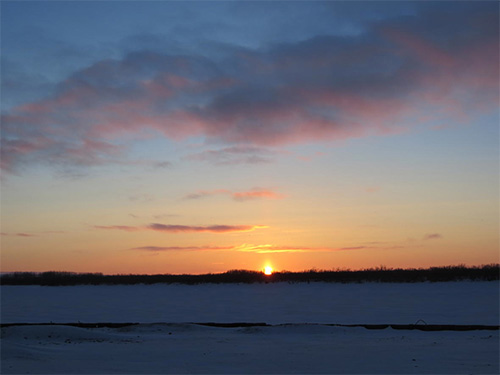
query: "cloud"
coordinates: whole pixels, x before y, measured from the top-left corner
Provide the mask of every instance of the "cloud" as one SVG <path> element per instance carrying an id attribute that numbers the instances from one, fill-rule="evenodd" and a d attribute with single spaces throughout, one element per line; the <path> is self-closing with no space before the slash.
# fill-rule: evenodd
<path id="1" fill-rule="evenodd" d="M 298 253 L 321 252 L 328 252 L 347 251 L 367 249 L 399 249 L 404 247 L 402 246 L 381 247 L 373 246 L 365 246 L 343 247 L 338 248 L 332 247 L 308 247 L 286 246 L 280 246 L 268 244 L 262 244 L 258 245 L 254 244 L 244 244 L 236 246 L 226 246 L 222 247 L 216 246 L 187 246 L 183 247 L 175 246 L 169 246 L 165 247 L 159 246 L 145 246 L 132 248 L 131 250 L 146 251 L 198 251 L 217 250 L 243 252 L 262 254 L 275 253 Z"/>
<path id="2" fill-rule="evenodd" d="M 369 248 L 371 247 L 363 246 L 355 246 L 353 247 L 347 247 L 339 248 L 339 250 L 357 250 Z"/>
<path id="3" fill-rule="evenodd" d="M 156 214 L 158 215 L 153 215 L 153 218 L 158 219 L 162 219 L 175 217 L 179 217 L 182 215 L 176 214 Z"/>
<path id="4" fill-rule="evenodd" d="M 349 251 L 371 249 L 376 250 L 399 249 L 404 248 L 404 246 L 363 246 L 341 247 L 308 247 L 286 246 L 280 246 L 267 244 L 261 245 L 244 244 L 234 248 L 235 251 L 247 252 L 262 253 L 296 253 L 319 252 L 328 252 Z"/>
<path id="5" fill-rule="evenodd" d="M 285 196 L 281 194 L 269 189 L 261 188 L 256 187 L 248 191 L 233 192 L 233 191 L 225 189 L 220 189 L 209 191 L 201 191 L 194 193 L 187 194 L 183 199 L 191 200 L 194 199 L 198 199 L 212 196 L 217 195 L 226 195 L 231 196 L 233 200 L 241 202 L 258 199 L 281 199 Z"/>
<path id="6" fill-rule="evenodd" d="M 39 237 L 40 235 L 51 234 L 64 234 L 67 232 L 63 231 L 42 231 L 44 232 L 39 232 L 35 234 L 33 233 L 20 232 L 18 233 L 11 233 L 1 232 L 0 235 L 5 236 L 27 237 Z"/>
<path id="7" fill-rule="evenodd" d="M 142 137 L 162 136 L 176 141 L 196 136 L 223 145 L 221 149 L 204 151 L 187 156 L 187 160 L 202 160 L 221 165 L 266 163 L 272 160 L 272 149 L 284 145 L 331 141 L 378 135 L 396 134 L 446 119 L 474 123 L 474 116 L 496 110 L 498 105 L 499 49 L 498 10 L 496 4 L 481 3 L 418 7 L 413 15 L 382 19 L 364 25 L 357 34 L 311 36 L 307 39 L 251 48 L 226 45 L 223 57 L 202 53 L 168 54 L 161 50 L 134 50 L 119 59 L 103 59 L 76 71 L 47 91 L 47 96 L 39 100 L 20 104 L 2 113 L 1 168 L 13 172 L 31 165 L 42 164 L 84 167 L 117 163 L 134 163 L 126 160 L 132 141 Z M 156 166 L 169 166 L 159 161 Z"/>
<path id="8" fill-rule="evenodd" d="M 218 190 L 206 191 L 199 191 L 195 193 L 191 193 L 184 196 L 183 199 L 190 200 L 198 199 L 207 197 L 215 195 L 226 194 L 231 194 L 231 191 L 223 189 L 216 189 Z"/>
<path id="9" fill-rule="evenodd" d="M 234 250 L 244 252 L 267 253 L 295 253 L 318 252 L 333 252 L 340 251 L 359 250 L 364 249 L 375 248 L 377 247 L 367 246 L 345 247 L 340 248 L 332 247 L 308 247 L 286 246 L 278 246 L 269 244 L 259 245 L 248 244 L 244 244 L 234 248 Z"/>
<path id="10" fill-rule="evenodd" d="M 330 249 L 326 248 L 296 247 L 290 246 L 279 246 L 268 244 L 259 245 L 249 244 L 244 244 L 234 248 L 235 251 L 244 252 L 250 252 L 262 254 L 267 253 L 300 253 L 307 252 L 326 251 L 330 251 Z"/>
<path id="11" fill-rule="evenodd" d="M 127 226 L 119 225 L 114 225 L 110 226 L 95 226 L 93 227 L 97 229 L 110 230 L 121 230 L 123 231 L 132 232 L 144 230 L 142 227 Z"/>
<path id="12" fill-rule="evenodd" d="M 159 169 L 163 169 L 172 167 L 173 164 L 171 162 L 167 161 L 157 161 L 159 162 L 154 162 L 153 161 L 152 166 Z"/>
<path id="13" fill-rule="evenodd" d="M 154 196 L 153 196 L 149 194 L 136 194 L 128 197 L 128 198 L 130 201 L 139 202 L 150 202 L 155 200 Z"/>
<path id="14" fill-rule="evenodd" d="M 130 250 L 151 251 L 155 252 L 170 251 L 194 251 L 217 250 L 230 250 L 234 247 L 225 247 L 203 246 L 189 246 L 185 247 L 173 246 L 161 247 L 163 246 L 144 246 L 140 247 L 135 247 Z"/>
<path id="15" fill-rule="evenodd" d="M 191 154 L 186 156 L 185 159 L 191 161 L 197 161 L 208 162 L 212 164 L 222 166 L 242 164 L 260 164 L 272 162 L 275 152 L 263 147 L 247 146 L 243 146 L 239 145 L 239 146 L 228 147 L 216 150 L 207 150 L 197 153 Z"/>
<path id="16" fill-rule="evenodd" d="M 129 232 L 142 231 L 146 231 L 148 230 L 169 233 L 184 233 L 195 232 L 199 233 L 203 232 L 214 233 L 229 233 L 248 232 L 260 229 L 268 228 L 268 226 L 258 225 L 223 225 L 201 226 L 177 225 L 169 225 L 157 223 L 152 223 L 146 226 L 125 226 L 121 225 L 103 226 L 93 226 L 97 229 L 108 230 L 120 230 Z"/>
<path id="17" fill-rule="evenodd" d="M 153 223 L 148 226 L 149 229 L 156 231 L 173 233 L 186 232 L 204 232 L 219 233 L 242 232 L 246 232 L 253 231 L 257 229 L 268 228 L 267 226 L 257 225 L 223 225 L 201 226 L 172 225 L 167 225 L 163 224 Z"/>
<path id="18" fill-rule="evenodd" d="M 39 236 L 37 234 L 27 233 L 11 233 L 1 232 L 1 235 L 4 236 L 8 236 L 25 237 L 35 237 Z"/>
<path id="19" fill-rule="evenodd" d="M 437 233 L 431 233 L 433 234 L 429 234 L 425 235 L 423 239 L 426 240 L 430 240 L 439 239 L 443 238 L 441 234 Z"/>
<path id="20" fill-rule="evenodd" d="M 38 235 L 27 233 L 16 233 L 15 236 L 22 237 L 35 237 Z"/>
<path id="21" fill-rule="evenodd" d="M 243 252 L 266 253 L 296 253 L 307 252 L 330 251 L 338 251 L 343 249 L 322 248 L 300 247 L 278 246 L 267 244 L 263 245 L 243 244 L 238 246 L 217 247 L 215 246 L 194 246 L 180 247 L 174 246 L 170 247 L 152 246 L 147 246 L 132 248 L 132 250 L 157 251 L 193 251 L 216 250 L 225 250 Z"/>
<path id="22" fill-rule="evenodd" d="M 249 191 L 237 192 L 232 193 L 233 199 L 237 201 L 245 201 L 265 198 L 266 199 L 282 199 L 284 196 L 281 194 L 271 190 L 263 188 L 255 188 Z"/>
<path id="23" fill-rule="evenodd" d="M 380 191 L 382 189 L 378 186 L 370 186 L 368 187 L 364 188 L 365 192 L 370 193 L 375 193 Z"/>

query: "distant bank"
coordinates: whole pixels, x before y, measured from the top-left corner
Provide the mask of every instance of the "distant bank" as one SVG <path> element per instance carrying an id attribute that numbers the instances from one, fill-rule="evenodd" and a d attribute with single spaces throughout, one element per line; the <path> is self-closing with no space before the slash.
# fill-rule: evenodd
<path id="1" fill-rule="evenodd" d="M 462 265 L 441 267 L 434 267 L 423 269 L 395 269 L 382 267 L 362 270 L 311 270 L 299 272 L 276 272 L 268 276 L 262 272 L 245 270 L 231 270 L 224 273 L 195 275 L 188 274 L 176 275 L 171 274 L 141 275 L 132 274 L 122 275 L 105 275 L 101 273 L 80 273 L 55 271 L 43 272 L 21 272 L 5 273 L 0 276 L 0 285 L 34 285 L 57 286 L 84 285 L 152 284 L 163 283 L 197 284 L 210 283 L 268 283 L 281 282 L 296 283 L 325 282 L 348 283 L 379 282 L 405 283 L 426 282 L 469 281 L 496 281 L 500 279 L 500 264 L 495 264 L 476 266 L 466 266 Z"/>

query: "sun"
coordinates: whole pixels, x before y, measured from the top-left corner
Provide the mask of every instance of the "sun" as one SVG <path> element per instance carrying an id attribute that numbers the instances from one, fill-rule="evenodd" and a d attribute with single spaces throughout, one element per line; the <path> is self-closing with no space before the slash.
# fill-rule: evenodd
<path id="1" fill-rule="evenodd" d="M 273 272 L 273 268 L 269 266 L 265 266 L 264 269 L 264 274 L 267 275 L 271 275 Z"/>

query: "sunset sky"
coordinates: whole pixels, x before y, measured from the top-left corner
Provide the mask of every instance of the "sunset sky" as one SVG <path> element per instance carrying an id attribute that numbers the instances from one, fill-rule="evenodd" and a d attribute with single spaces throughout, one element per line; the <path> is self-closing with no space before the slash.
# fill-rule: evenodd
<path id="1" fill-rule="evenodd" d="M 205 273 L 241 269 L 262 270 L 267 264 L 278 270 L 386 267 L 421 267 L 462 264 L 475 265 L 499 262 L 499 5 L 496 1 L 384 2 L 239 2 L 1 1 L 1 271 L 63 271 L 117 273 Z"/>

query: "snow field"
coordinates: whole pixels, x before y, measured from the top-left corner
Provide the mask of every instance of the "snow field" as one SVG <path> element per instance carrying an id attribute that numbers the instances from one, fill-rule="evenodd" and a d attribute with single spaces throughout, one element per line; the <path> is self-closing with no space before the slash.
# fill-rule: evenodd
<path id="1" fill-rule="evenodd" d="M 397 373 L 401 374 L 414 373 L 498 373 L 498 331 L 442 332 L 401 331 L 392 329 L 376 330 L 308 325 L 289 325 L 265 327 L 228 328 L 207 327 L 191 324 L 144 324 L 122 328 L 81 328 L 61 326 L 28 326 L 6 327 L 2 329 L 3 340 L 1 373 L 102 374 L 183 373 L 300 373 L 304 374 L 319 373 Z"/>

